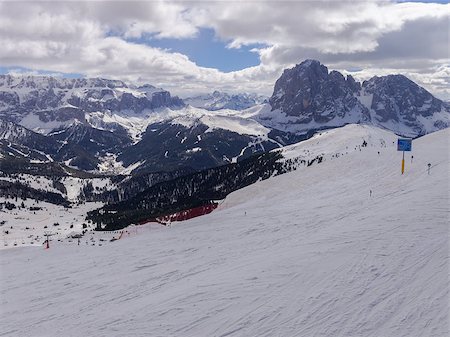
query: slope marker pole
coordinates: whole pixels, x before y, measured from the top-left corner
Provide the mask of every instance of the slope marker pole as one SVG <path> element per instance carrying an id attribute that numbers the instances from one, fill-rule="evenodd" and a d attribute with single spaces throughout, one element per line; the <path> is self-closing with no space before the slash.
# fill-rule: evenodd
<path id="1" fill-rule="evenodd" d="M 406 151 L 403 151 L 402 166 L 401 171 L 402 175 L 404 174 L 405 162 L 404 158 L 405 152 Z"/>

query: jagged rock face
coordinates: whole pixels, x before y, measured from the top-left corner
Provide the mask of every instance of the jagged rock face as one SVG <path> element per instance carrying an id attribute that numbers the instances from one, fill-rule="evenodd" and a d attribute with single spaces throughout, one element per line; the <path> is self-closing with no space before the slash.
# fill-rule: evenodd
<path id="1" fill-rule="evenodd" d="M 343 118 L 349 111 L 356 110 L 361 114 L 358 116 L 364 120 L 368 120 L 368 110 L 358 100 L 354 95 L 360 90 L 360 85 L 350 76 L 346 78 L 340 73 L 336 71 L 328 72 L 327 67 L 314 60 L 307 60 L 293 68 L 285 70 L 280 78 L 276 82 L 273 94 L 269 101 L 273 110 L 278 109 L 282 111 L 289 116 L 300 117 L 302 122 L 307 123 L 311 122 L 324 123 L 328 122 L 337 116 Z"/>
<path id="2" fill-rule="evenodd" d="M 18 106 L 20 102 L 19 100 L 19 96 L 14 92 L 8 92 L 0 91 L 0 110 L 4 110 L 10 107 L 14 107 Z"/>
<path id="3" fill-rule="evenodd" d="M 64 107 L 56 108 L 51 110 L 47 109 L 38 111 L 37 110 L 35 114 L 38 116 L 39 120 L 45 123 L 48 123 L 53 121 L 64 122 L 75 120 L 82 122 L 85 122 L 86 118 L 85 117 L 85 113 L 82 109 L 74 107 L 66 106 L 68 107 Z"/>
<path id="4" fill-rule="evenodd" d="M 386 128 L 400 135 L 414 137 L 418 136 L 450 126 L 450 107 L 410 80 L 402 75 L 390 75 L 382 77 L 374 77 L 362 84 L 355 81 L 350 75 L 346 78 L 340 73 L 336 71 L 328 72 L 327 67 L 314 60 L 307 60 L 291 69 L 287 69 L 277 81 L 270 101 L 272 116 L 263 116 L 273 128 L 295 130 L 302 133 L 315 129 L 341 126 L 350 123 L 367 123 Z"/>
<path id="5" fill-rule="evenodd" d="M 0 75 L 0 114 L 16 122 L 20 121 L 22 117 L 30 113 L 37 114 L 41 122 L 78 120 L 84 123 L 86 114 L 93 112 L 110 112 L 131 111 L 135 113 L 140 113 L 145 110 L 151 110 L 162 107 L 184 107 L 183 101 L 177 97 L 172 97 L 169 92 L 147 85 L 139 87 L 128 85 L 120 81 L 101 79 L 74 79 L 33 76 L 16 77 L 8 75 Z"/>
<path id="6" fill-rule="evenodd" d="M 407 123 L 413 125 L 419 116 L 428 117 L 433 115 L 434 113 L 439 112 L 444 108 L 443 102 L 435 98 L 426 90 L 402 75 L 390 75 L 382 77 L 374 77 L 367 81 L 363 82 L 362 86 L 366 94 L 372 94 L 373 96 L 371 107 L 381 122 L 385 122 L 389 120 L 399 121 L 403 119 Z"/>

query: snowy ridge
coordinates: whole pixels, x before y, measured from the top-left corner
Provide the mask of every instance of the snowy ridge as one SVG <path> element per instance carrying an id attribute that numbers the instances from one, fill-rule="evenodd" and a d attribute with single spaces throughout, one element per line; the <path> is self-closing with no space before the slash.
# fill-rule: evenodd
<path id="1" fill-rule="evenodd" d="M 171 123 L 176 124 L 180 124 L 189 127 L 199 122 L 205 124 L 208 128 L 207 133 L 215 129 L 221 129 L 231 131 L 243 135 L 247 135 L 262 136 L 266 138 L 270 130 L 251 118 L 244 118 L 240 116 L 239 112 L 231 110 L 225 110 L 217 111 L 212 113 L 207 110 L 192 107 L 188 107 L 179 111 L 178 112 L 179 116 L 172 119 Z"/>
<path id="2" fill-rule="evenodd" d="M 167 108 L 162 108 L 155 111 L 144 112 L 144 114 L 135 114 L 131 113 L 125 114 L 108 114 L 99 112 L 88 115 L 88 120 L 91 125 L 97 128 L 106 129 L 110 129 L 113 124 L 119 125 L 126 129 L 136 142 L 140 140 L 143 133 L 149 125 L 156 123 L 169 122 L 173 124 L 178 124 L 189 128 L 199 123 L 203 123 L 209 127 L 209 130 L 220 129 L 231 131 L 239 134 L 248 135 L 266 136 L 270 130 L 260 124 L 256 121 L 250 118 L 240 116 L 240 112 L 227 109 L 213 112 L 203 109 L 187 106 L 187 107 L 175 110 Z"/>
<path id="3" fill-rule="evenodd" d="M 152 86 L 148 84 L 141 86 L 131 84 L 127 84 L 123 81 L 98 78 L 74 78 L 74 79 L 59 77 L 32 75 L 19 76 L 5 75 L 0 75 L 0 91 L 15 93 L 20 97 L 20 101 L 24 101 L 29 94 L 33 91 L 42 89 L 47 90 L 53 90 L 56 94 L 60 94 L 64 96 L 62 102 L 66 103 L 68 108 L 74 105 L 67 103 L 71 95 L 82 97 L 85 95 L 88 89 L 107 90 L 110 97 L 105 95 L 102 99 L 106 100 L 114 98 L 120 98 L 124 93 L 128 93 L 136 97 L 150 97 L 155 93 L 164 91 L 163 89 Z"/>
<path id="4" fill-rule="evenodd" d="M 29 131 L 26 129 L 8 121 L 0 119 L 0 139 L 3 139 L 11 141 L 15 141 L 20 140 L 29 135 Z"/>
<path id="5" fill-rule="evenodd" d="M 392 132 L 366 125 L 349 124 L 343 127 L 320 132 L 309 139 L 299 143 L 287 146 L 277 151 L 281 151 L 284 160 L 301 157 L 308 153 L 308 157 L 322 155 L 330 158 L 337 153 L 346 154 L 362 147 L 374 147 L 380 149 L 386 148 L 388 145 L 391 147 L 396 144 L 397 137 Z M 341 137 L 339 135 L 345 132 L 352 135 L 352 138 Z M 363 146 L 364 143 L 368 145 Z"/>

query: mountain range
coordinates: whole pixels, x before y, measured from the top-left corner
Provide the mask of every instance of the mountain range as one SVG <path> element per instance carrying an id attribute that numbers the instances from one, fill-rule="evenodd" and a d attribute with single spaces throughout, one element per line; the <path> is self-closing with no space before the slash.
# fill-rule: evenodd
<path id="1" fill-rule="evenodd" d="M 415 137 L 448 127 L 450 123 L 450 106 L 401 74 L 375 77 L 361 83 L 336 71 L 330 71 L 318 61 L 307 60 L 290 69 L 286 69 L 276 82 L 272 96 L 267 100 L 257 95 L 231 95 L 218 92 L 183 100 L 149 84 L 138 86 L 115 80 L 99 79 L 73 79 L 44 76 L 22 76 L 0 75 L 0 169 L 36 170 L 43 165 L 73 169 L 98 174 L 137 174 L 182 170 L 197 171 L 243 160 L 254 154 L 268 151 L 309 138 L 315 131 L 353 123 L 370 124 L 392 131 L 401 136 Z"/>

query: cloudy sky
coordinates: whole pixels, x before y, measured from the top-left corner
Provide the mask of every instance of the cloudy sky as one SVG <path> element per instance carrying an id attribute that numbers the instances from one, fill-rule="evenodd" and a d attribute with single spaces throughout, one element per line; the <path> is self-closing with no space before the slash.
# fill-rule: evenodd
<path id="1" fill-rule="evenodd" d="M 214 90 L 255 92 L 270 95 L 275 81 L 284 69 L 309 58 L 317 59 L 332 69 L 350 73 L 360 80 L 391 73 L 403 73 L 439 97 L 450 100 L 450 66 L 449 45 L 450 5 L 445 1 L 422 2 L 384 1 L 249 1 L 68 1 L 34 2 L 12 1 L 0 2 L 0 73 L 26 73 L 115 78 L 127 81 L 151 83 L 182 96 Z"/>

